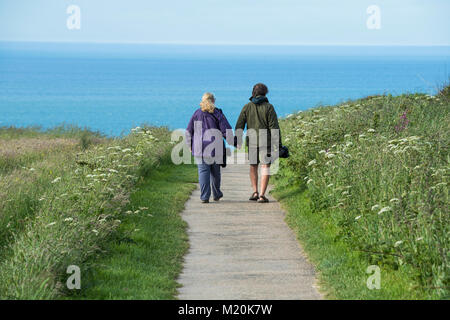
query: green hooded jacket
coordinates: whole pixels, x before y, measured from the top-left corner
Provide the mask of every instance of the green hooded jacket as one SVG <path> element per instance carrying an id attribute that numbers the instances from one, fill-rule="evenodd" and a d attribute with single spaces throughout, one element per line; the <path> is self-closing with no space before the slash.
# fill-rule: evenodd
<path id="1" fill-rule="evenodd" d="M 273 106 L 264 95 L 250 98 L 250 102 L 244 106 L 236 123 L 235 130 L 242 129 L 243 131 L 247 125 L 247 130 L 251 129 L 255 129 L 258 136 L 257 141 L 258 147 L 263 146 L 268 146 L 270 149 L 271 143 L 271 129 L 280 129 L 277 115 Z M 259 141 L 259 129 L 267 129 L 267 142 Z M 281 145 L 281 134 L 279 131 L 279 142 L 277 146 Z M 238 144 L 240 145 L 243 138 L 238 136 Z M 246 145 L 249 146 L 248 137 L 247 134 Z"/>

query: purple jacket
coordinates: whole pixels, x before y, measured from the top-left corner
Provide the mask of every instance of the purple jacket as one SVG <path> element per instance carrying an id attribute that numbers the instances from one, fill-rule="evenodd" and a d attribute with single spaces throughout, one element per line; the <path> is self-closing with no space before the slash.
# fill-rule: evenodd
<path id="1" fill-rule="evenodd" d="M 222 133 L 222 137 L 226 139 L 226 133 L 227 129 L 231 130 L 231 126 L 225 116 L 220 109 L 216 108 L 212 114 L 208 112 L 204 112 L 200 109 L 196 110 L 190 120 L 186 132 L 186 140 L 192 151 L 193 156 L 197 157 L 206 156 L 206 157 L 210 156 L 215 157 L 214 149 L 211 155 L 204 154 L 205 148 L 214 141 L 214 137 L 209 138 L 205 136 L 205 131 L 209 129 L 218 129 Z M 201 124 L 201 136 L 199 128 Z M 222 141 L 219 146 L 223 146 Z"/>

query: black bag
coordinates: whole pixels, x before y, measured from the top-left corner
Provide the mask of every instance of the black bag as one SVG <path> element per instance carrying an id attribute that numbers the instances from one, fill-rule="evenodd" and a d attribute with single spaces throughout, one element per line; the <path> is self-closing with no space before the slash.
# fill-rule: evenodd
<path id="1" fill-rule="evenodd" d="M 279 151 L 279 157 L 282 158 L 288 158 L 289 156 L 289 150 L 287 146 L 285 146 L 281 145 Z"/>
<path id="2" fill-rule="evenodd" d="M 223 139 L 223 160 L 222 164 L 219 165 L 224 168 L 227 166 L 227 158 L 228 148 L 226 148 L 225 143 L 225 139 Z M 216 122 L 217 127 L 220 131 L 220 123 L 218 119 L 213 115 L 215 114 L 211 114 L 214 118 Z M 217 108 L 215 109 L 219 110 L 217 111 L 223 114 L 221 109 Z"/>

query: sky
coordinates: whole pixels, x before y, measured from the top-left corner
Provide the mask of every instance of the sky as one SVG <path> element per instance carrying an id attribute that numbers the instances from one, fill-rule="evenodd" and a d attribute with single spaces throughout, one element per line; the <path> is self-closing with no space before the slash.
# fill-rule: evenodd
<path id="1" fill-rule="evenodd" d="M 450 45 L 450 20 L 448 16 L 450 9 L 450 0 L 184 0 L 0 0 L 0 41 L 102 42 L 129 43 L 229 44 L 304 45 Z M 66 12 L 70 5 L 76 5 L 80 10 L 79 28 L 68 29 L 67 22 L 71 15 Z M 377 11 L 367 12 L 368 8 L 375 5 Z M 70 20 L 73 28 L 75 20 Z"/>

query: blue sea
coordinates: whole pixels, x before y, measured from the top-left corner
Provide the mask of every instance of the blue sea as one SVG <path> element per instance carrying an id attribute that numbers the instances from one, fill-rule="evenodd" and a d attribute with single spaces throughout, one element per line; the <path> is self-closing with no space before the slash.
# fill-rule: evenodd
<path id="1" fill-rule="evenodd" d="M 268 97 L 280 116 L 322 105 L 334 104 L 369 95 L 388 93 L 395 95 L 411 92 L 435 94 L 439 86 L 450 80 L 450 47 L 396 47 L 260 46 L 207 46 L 183 45 L 48 43 L 0 42 L 0 126 L 24 126 L 37 125 L 46 128 L 62 124 L 72 124 L 97 130 L 107 135 L 127 134 L 131 128 L 145 123 L 158 126 L 163 125 L 172 129 L 185 128 L 192 114 L 198 107 L 202 94 L 207 91 L 215 93 L 217 106 L 222 108 L 233 126 L 242 107 L 248 100 L 253 85 L 259 81 L 267 84 L 270 91 Z"/>

